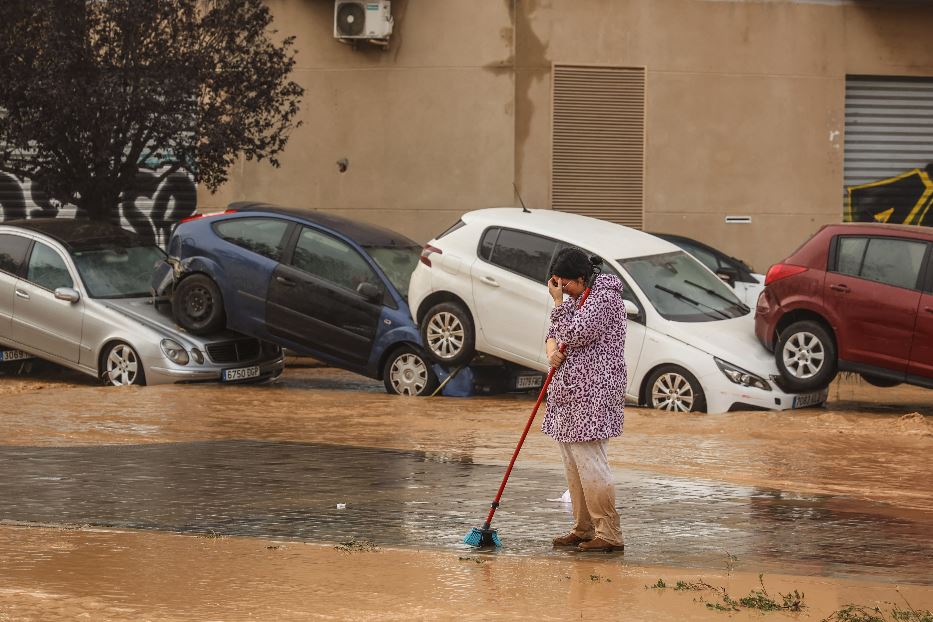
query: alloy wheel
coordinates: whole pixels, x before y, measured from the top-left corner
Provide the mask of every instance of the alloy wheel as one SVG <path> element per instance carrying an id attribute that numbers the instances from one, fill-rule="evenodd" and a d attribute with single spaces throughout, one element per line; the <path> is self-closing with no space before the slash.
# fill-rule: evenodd
<path id="1" fill-rule="evenodd" d="M 815 334 L 808 332 L 799 332 L 792 335 L 786 342 L 782 351 L 783 362 L 787 371 L 796 378 L 801 379 L 813 378 L 822 369 L 826 354 L 822 341 Z"/>
<path id="2" fill-rule="evenodd" d="M 422 358 L 413 354 L 405 353 L 395 359 L 390 370 L 389 379 L 393 388 L 398 395 L 417 396 L 424 391 L 429 381 L 428 367 Z"/>
<path id="3" fill-rule="evenodd" d="M 124 344 L 120 344 L 111 349 L 106 361 L 106 373 L 107 377 L 112 384 L 116 386 L 129 386 L 136 382 L 139 372 L 139 363 L 137 355 L 132 348 Z"/>
<path id="4" fill-rule="evenodd" d="M 669 372 L 658 377 L 652 388 L 652 407 L 661 410 L 681 412 L 690 412 L 694 405 L 696 396 L 690 382 L 683 376 L 677 373 Z"/>
<path id="5" fill-rule="evenodd" d="M 451 312 L 443 311 L 432 316 L 428 324 L 426 334 L 428 346 L 434 355 L 441 359 L 447 360 L 456 357 L 461 351 L 464 345 L 464 328 L 459 318 Z"/>

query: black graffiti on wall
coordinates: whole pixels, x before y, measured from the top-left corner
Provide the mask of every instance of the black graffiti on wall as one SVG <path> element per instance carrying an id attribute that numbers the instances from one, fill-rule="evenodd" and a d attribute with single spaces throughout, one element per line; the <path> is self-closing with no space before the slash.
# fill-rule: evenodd
<path id="1" fill-rule="evenodd" d="M 158 173 L 142 170 L 138 172 L 136 192 L 122 196 L 118 208 L 118 216 L 124 226 L 135 231 L 149 242 L 164 245 L 174 224 L 180 220 L 195 213 L 197 209 L 197 194 L 195 182 L 188 176 L 181 172 L 172 173 L 162 180 Z M 23 182 L 9 173 L 0 172 L 0 221 L 17 219 L 79 216 L 74 205 L 61 205 L 51 201 L 43 192 L 27 181 Z"/>
<path id="2" fill-rule="evenodd" d="M 933 226 L 933 162 L 922 169 L 917 168 L 893 177 L 864 184 L 847 186 L 847 207 L 845 217 L 846 222 L 876 222 Z"/>

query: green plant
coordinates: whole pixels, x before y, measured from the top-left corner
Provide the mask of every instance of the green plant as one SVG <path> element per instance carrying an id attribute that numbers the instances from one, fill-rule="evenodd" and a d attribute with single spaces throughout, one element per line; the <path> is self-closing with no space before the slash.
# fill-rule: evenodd
<path id="1" fill-rule="evenodd" d="M 933 622 L 933 612 L 926 610 L 916 611 L 908 604 L 909 609 L 907 610 L 900 609 L 896 604 L 891 612 L 892 618 L 895 622 Z"/>
<path id="2" fill-rule="evenodd" d="M 832 613 L 820 622 L 887 622 L 882 613 L 881 608 L 875 607 L 870 609 L 866 607 L 850 604 Z"/>
<path id="3" fill-rule="evenodd" d="M 734 555 L 728 551 L 725 551 L 726 559 L 725 563 L 725 567 L 727 571 L 727 573 L 731 574 L 738 559 L 736 555 Z"/>

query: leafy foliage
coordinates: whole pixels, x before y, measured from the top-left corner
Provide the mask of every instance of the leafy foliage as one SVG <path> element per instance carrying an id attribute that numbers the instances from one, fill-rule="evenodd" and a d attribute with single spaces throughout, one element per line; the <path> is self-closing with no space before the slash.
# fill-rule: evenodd
<path id="1" fill-rule="evenodd" d="M 294 37 L 277 40 L 270 11 L 260 0 L 5 0 L 0 8 L 0 169 L 34 181 L 52 198 L 77 205 L 82 212 L 95 219 L 114 219 L 119 195 L 134 193 L 138 168 L 158 170 L 163 178 L 182 170 L 213 191 L 227 179 L 227 172 L 238 157 L 269 161 L 274 167 L 295 123 L 303 88 L 288 78 L 295 64 Z"/>

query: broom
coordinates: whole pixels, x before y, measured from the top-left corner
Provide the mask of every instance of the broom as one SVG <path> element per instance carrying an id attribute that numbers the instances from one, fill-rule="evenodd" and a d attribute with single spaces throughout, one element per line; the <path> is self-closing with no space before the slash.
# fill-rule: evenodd
<path id="1" fill-rule="evenodd" d="M 536 402 L 512 456 L 497 493 L 482 527 L 478 528 L 474 527 L 465 537 L 463 543 L 475 547 L 485 547 L 492 546 L 501 547 L 501 543 L 496 530 L 490 527 L 495 513 L 515 462 L 547 391 L 556 369 L 552 365 L 543 384 Z M 599 265 L 603 262 L 600 258 L 591 255 L 590 260 L 593 267 L 593 272 L 581 297 L 577 307 L 579 309 L 583 305 L 590 293 L 593 281 L 600 271 Z M 567 344 L 561 344 L 559 352 L 564 353 Z"/>

